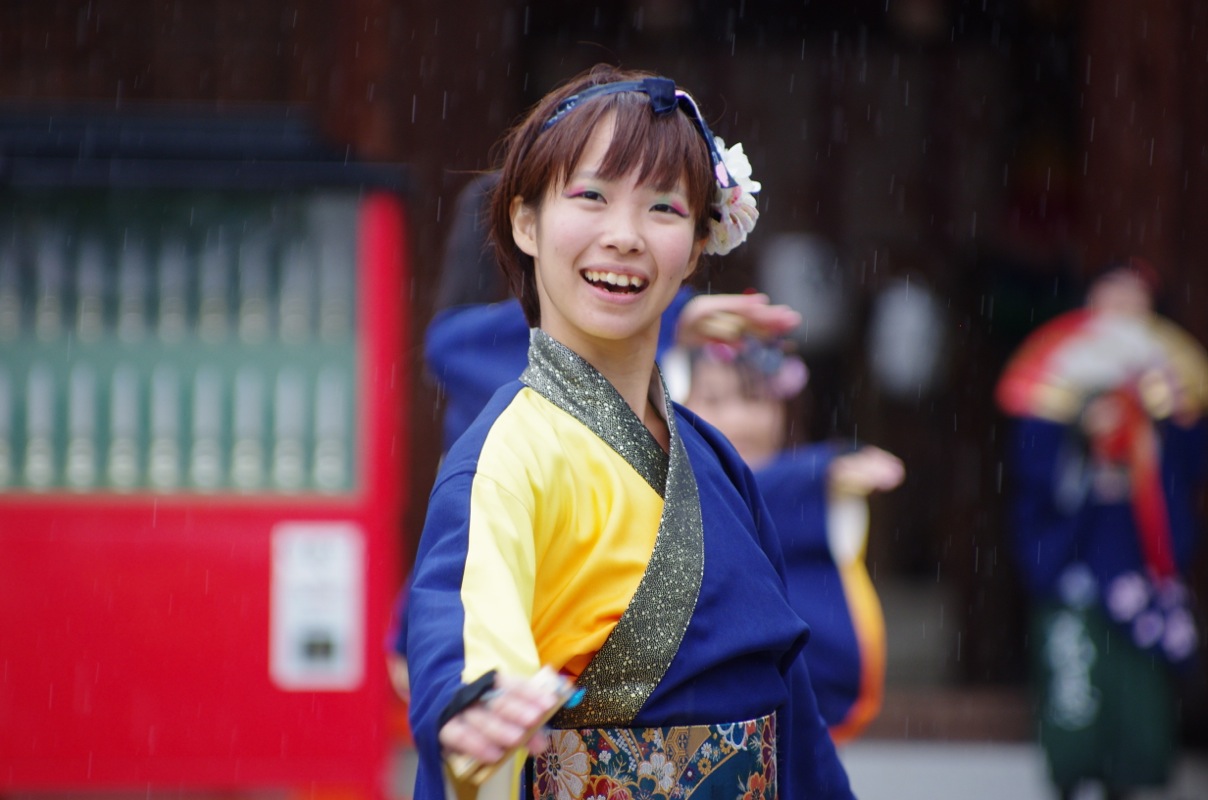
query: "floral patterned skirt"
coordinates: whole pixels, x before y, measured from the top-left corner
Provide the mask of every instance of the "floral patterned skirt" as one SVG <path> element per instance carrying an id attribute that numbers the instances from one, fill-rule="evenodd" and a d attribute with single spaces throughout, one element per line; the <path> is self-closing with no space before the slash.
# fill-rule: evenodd
<path id="1" fill-rule="evenodd" d="M 550 731 L 550 747 L 530 761 L 532 796 L 535 800 L 682 800 L 689 798 L 732 798 L 736 800 L 773 800 L 777 799 L 776 740 L 775 714 L 748 721 L 711 725 L 640 728 L 599 728 Z"/>

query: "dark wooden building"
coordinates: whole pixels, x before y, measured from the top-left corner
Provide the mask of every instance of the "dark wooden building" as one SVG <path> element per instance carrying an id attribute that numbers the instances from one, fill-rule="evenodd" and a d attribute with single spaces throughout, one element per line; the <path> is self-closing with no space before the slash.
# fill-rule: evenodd
<path id="1" fill-rule="evenodd" d="M 1135 253 L 1154 261 L 1168 288 L 1164 311 L 1208 342 L 1208 224 L 1208 6 L 1196 0 L 1135 4 L 1042 0 L 1020 2 L 953 0 L 766 0 L 629 0 L 613 3 L 501 0 L 210 0 L 43 0 L 0 4 L 0 102 L 95 108 L 109 112 L 181 105 L 222 113 L 268 106 L 311 117 L 330 141 L 363 159 L 407 163 L 412 174 L 414 341 L 419 342 L 433 304 L 443 243 L 455 197 L 475 172 L 490 167 L 490 148 L 504 127 L 554 83 L 599 60 L 662 72 L 693 88 L 720 136 L 744 143 L 762 187 L 762 221 L 751 246 L 709 269 L 711 288 L 750 287 L 772 244 L 806 233 L 830 247 L 838 272 L 823 274 L 844 302 L 846 324 L 810 357 L 814 376 L 807 425 L 812 436 L 845 436 L 880 444 L 903 456 L 910 476 L 900 491 L 875 501 L 869 566 L 886 597 L 891 647 L 889 696 L 876 735 L 1027 737 L 1021 598 L 1004 545 L 1001 419 L 990 397 L 1006 354 L 1034 324 L 1076 301 L 1082 275 L 1111 259 Z M 869 332 L 883 291 L 901 279 L 929 290 L 938 303 L 937 370 L 911 397 L 889 392 L 876 369 L 877 345 Z M 439 401 L 430 384 L 418 379 L 413 423 L 414 499 L 404 538 L 413 544 L 436 463 Z M 1189 700 L 1188 735 L 1203 742 L 1208 712 L 1203 692 Z M 1202 558 L 1197 587 L 1208 589 Z"/>

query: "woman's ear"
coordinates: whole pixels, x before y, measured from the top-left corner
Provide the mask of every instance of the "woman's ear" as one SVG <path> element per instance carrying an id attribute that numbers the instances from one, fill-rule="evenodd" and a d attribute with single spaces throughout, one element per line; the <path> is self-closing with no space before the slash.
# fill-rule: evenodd
<path id="1" fill-rule="evenodd" d="M 510 213 L 513 239 L 519 249 L 526 254 L 535 258 L 537 254 L 537 210 L 530 205 L 525 203 L 522 197 L 516 196 L 511 200 Z"/>

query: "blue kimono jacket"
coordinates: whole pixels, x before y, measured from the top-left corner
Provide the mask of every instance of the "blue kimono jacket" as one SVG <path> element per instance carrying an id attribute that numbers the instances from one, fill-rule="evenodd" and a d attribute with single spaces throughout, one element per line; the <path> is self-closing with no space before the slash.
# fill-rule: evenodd
<path id="1" fill-rule="evenodd" d="M 411 722 L 420 757 L 415 799 L 440 800 L 444 795 L 437 721 L 457 690 L 490 669 L 526 676 L 545 664 L 584 679 L 594 669 L 584 707 L 596 702 L 601 723 L 639 727 L 716 724 L 777 714 L 780 798 L 851 798 L 848 782 L 820 714 L 802 652 L 810 630 L 789 604 L 779 540 L 750 472 L 718 431 L 663 396 L 673 443 L 669 458 L 606 381 L 577 356 L 536 331 L 524 378 L 506 384 L 448 452 L 433 491 L 409 593 L 406 644 L 412 687 Z M 610 689 L 609 663 L 627 662 L 614 684 L 640 688 L 637 701 Z M 605 647 L 628 656 L 599 666 L 592 658 Z"/>

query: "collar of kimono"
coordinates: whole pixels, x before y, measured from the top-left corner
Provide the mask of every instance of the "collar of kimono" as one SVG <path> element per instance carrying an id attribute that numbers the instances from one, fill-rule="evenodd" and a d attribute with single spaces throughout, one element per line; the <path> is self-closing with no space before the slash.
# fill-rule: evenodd
<path id="1" fill-rule="evenodd" d="M 666 454 L 612 385 L 585 360 L 538 329 L 532 329 L 528 365 L 520 380 L 586 426 L 617 452 L 665 498 L 652 555 L 644 575 L 620 620 L 579 678 L 579 684 L 587 690 L 582 702 L 572 709 L 564 709 L 551 722 L 556 727 L 592 727 L 630 724 L 657 686 L 675 656 L 694 611 L 703 578 L 704 554 L 703 529 L 698 488 L 662 381 L 656 370 L 655 377 L 670 434 L 670 452 Z"/>

